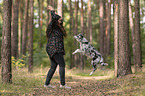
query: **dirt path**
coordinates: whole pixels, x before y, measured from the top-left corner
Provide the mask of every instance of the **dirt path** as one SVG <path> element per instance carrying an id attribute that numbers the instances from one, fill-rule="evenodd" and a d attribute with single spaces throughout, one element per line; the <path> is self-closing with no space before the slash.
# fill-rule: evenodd
<path id="1" fill-rule="evenodd" d="M 105 80 L 98 80 L 97 81 L 98 77 L 80 77 L 82 76 L 76 77 L 66 77 L 67 85 L 71 86 L 73 88 L 71 89 L 60 89 L 59 86 L 59 82 L 52 82 L 52 85 L 55 85 L 56 87 L 55 89 L 47 88 L 34 88 L 34 92 L 30 94 L 34 96 L 145 96 L 139 94 L 145 94 L 144 90 L 145 88 L 145 74 L 140 74 L 134 75 L 136 74 L 132 74 L 127 76 L 126 76 L 122 78 L 113 79 Z M 101 78 L 100 76 L 99 78 Z M 108 78 L 107 76 L 106 78 Z"/>

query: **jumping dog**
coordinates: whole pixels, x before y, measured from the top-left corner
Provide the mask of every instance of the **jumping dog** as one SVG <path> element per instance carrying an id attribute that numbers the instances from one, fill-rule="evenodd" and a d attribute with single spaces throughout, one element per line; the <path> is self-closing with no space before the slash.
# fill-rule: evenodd
<path id="1" fill-rule="evenodd" d="M 75 50 L 72 54 L 78 53 L 82 53 L 84 55 L 88 56 L 92 58 L 91 64 L 93 67 L 93 71 L 89 74 L 92 75 L 94 73 L 97 68 L 96 67 L 97 64 L 99 63 L 103 66 L 109 65 L 106 63 L 104 63 L 102 55 L 90 44 L 86 38 L 83 38 L 85 37 L 81 34 L 79 34 L 76 36 L 73 37 L 80 43 L 80 49 Z"/>

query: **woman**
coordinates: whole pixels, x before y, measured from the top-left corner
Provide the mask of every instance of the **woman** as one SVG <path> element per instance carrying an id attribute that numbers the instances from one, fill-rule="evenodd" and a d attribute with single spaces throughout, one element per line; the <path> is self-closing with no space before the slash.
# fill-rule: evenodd
<path id="1" fill-rule="evenodd" d="M 46 46 L 46 50 L 50 58 L 51 63 L 51 67 L 49 71 L 48 72 L 46 80 L 44 87 L 54 88 L 55 86 L 50 85 L 50 82 L 53 75 L 55 71 L 58 64 L 59 64 L 59 68 L 60 80 L 60 84 L 61 82 L 60 88 L 69 88 L 69 89 L 72 87 L 68 87 L 65 83 L 65 62 L 63 56 L 65 53 L 64 46 L 63 37 L 66 37 L 66 32 L 63 26 L 63 22 L 61 16 L 57 15 L 57 14 L 51 6 L 48 6 L 48 9 L 51 10 L 51 21 L 47 27 L 46 33 L 47 39 L 48 37 L 48 42 Z"/>

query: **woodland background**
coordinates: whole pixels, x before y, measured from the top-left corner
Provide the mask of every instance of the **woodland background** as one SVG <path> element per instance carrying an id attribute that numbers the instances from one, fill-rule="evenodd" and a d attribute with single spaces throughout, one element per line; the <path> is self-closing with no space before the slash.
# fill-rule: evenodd
<path id="1" fill-rule="evenodd" d="M 78 33 L 82 33 L 90 42 L 103 56 L 105 61 L 109 64 L 106 70 L 112 71 L 113 76 L 117 77 L 121 77 L 132 73 L 141 72 L 145 63 L 145 37 L 145 0 L 97 0 L 34 0 L 11 0 L 4 0 L 6 1 L 0 0 L 0 45 L 1 51 L 0 59 L 1 73 L 2 82 L 12 82 L 12 72 L 16 71 L 20 72 L 28 68 L 28 72 L 32 73 L 36 71 L 36 69 L 41 70 L 41 73 L 43 73 L 44 69 L 49 68 L 50 62 L 47 54 L 45 49 L 47 41 L 46 34 L 46 28 L 50 21 L 50 16 L 49 11 L 46 6 L 50 5 L 53 6 L 56 11 L 63 17 L 64 22 L 64 26 L 67 32 L 67 36 L 64 40 L 65 48 L 65 56 L 66 66 L 67 70 L 74 70 L 76 69 L 81 70 L 81 74 L 86 72 L 86 70 L 91 71 L 92 67 L 90 63 L 91 63 L 91 59 L 85 56 L 79 55 L 81 54 L 72 55 L 72 52 L 78 48 L 79 48 L 79 43 L 72 37 Z M 8 20 L 10 22 L 9 26 L 7 25 L 4 26 L 4 20 Z M 5 76 L 4 72 L 10 74 L 7 79 L 3 78 Z M 8 47 L 2 47 L 7 41 Z M 8 37 L 7 39 L 3 40 L 4 36 Z M 8 14 L 10 19 L 6 19 Z M 4 6 L 7 4 L 8 8 Z M 7 15 L 4 13 L 8 11 Z M 5 52 L 9 54 L 4 55 Z M 8 31 L 2 31 L 8 29 Z M 6 72 L 3 71 L 6 69 Z M 130 78 L 134 78 L 133 76 Z M 6 59 L 2 58 L 8 58 Z"/>
<path id="2" fill-rule="evenodd" d="M 65 58 L 67 67 L 71 69 L 72 68 L 74 67 L 79 68 L 83 70 L 85 66 L 87 68 L 91 66 L 90 63 L 90 59 L 84 56 L 82 56 L 78 54 L 73 56 L 72 52 L 78 48 L 79 48 L 79 45 L 73 37 L 75 35 L 79 33 L 82 33 L 90 42 L 104 57 L 105 61 L 109 64 L 108 68 L 114 68 L 114 48 L 115 44 L 113 43 L 115 42 L 114 35 L 115 37 L 114 26 L 116 25 L 113 25 L 115 21 L 113 12 L 114 14 L 115 7 L 113 7 L 115 1 L 105 0 L 100 1 L 98 0 L 79 1 L 75 0 L 75 1 L 71 0 L 65 1 L 67 0 L 62 1 L 58 4 L 55 0 L 34 0 L 33 3 L 33 13 L 31 14 L 34 14 L 33 19 L 33 38 L 29 37 L 31 29 L 29 24 L 30 20 L 31 13 L 30 10 L 32 6 L 28 0 L 25 1 L 13 0 L 12 14 L 11 35 L 11 45 L 12 45 L 11 49 L 12 61 L 15 63 L 11 63 L 16 67 L 20 66 L 27 66 L 28 64 L 28 60 L 29 54 L 32 58 L 33 57 L 31 61 L 33 66 L 37 67 L 44 66 L 42 67 L 46 67 L 51 64 L 50 63 L 48 57 L 46 53 L 45 48 L 47 42 L 46 35 L 45 31 L 49 21 L 49 10 L 47 10 L 47 6 L 50 5 L 54 7 L 56 11 L 58 11 L 62 16 L 64 21 L 64 25 L 67 33 L 69 35 L 64 39 L 66 53 Z M 143 50 L 145 46 L 144 41 L 145 31 L 144 33 L 145 27 L 145 11 L 144 4 L 145 4 L 144 0 L 140 0 L 140 5 L 139 3 L 140 9 L 140 28 L 139 32 L 141 43 L 141 49 L 142 63 L 143 65 L 145 61 L 144 56 L 145 51 Z M 129 30 L 129 42 L 129 46 L 131 61 L 132 66 L 134 64 L 133 51 L 133 39 L 132 41 L 133 36 L 131 31 L 137 28 L 133 25 L 135 27 L 130 27 Z M 0 4 L 0 15 L 1 19 L 0 26 L 0 31 L 1 37 L 0 41 L 2 42 L 2 33 L 3 17 L 2 13 L 3 9 L 3 1 L 1 1 Z M 130 1 L 131 12 L 132 11 L 131 15 L 133 20 L 132 24 L 135 23 L 135 4 L 133 0 Z M 32 44 L 33 44 L 32 52 L 31 53 L 29 49 Z M 21 59 L 25 60 L 24 61 L 23 63 L 19 63 L 23 61 Z M 100 5 L 104 7 L 101 9 Z M 30 39 L 34 39 L 33 40 L 29 42 Z M 99 17 L 102 15 L 104 17 Z M 99 14 L 99 10 L 101 10 L 100 12 Z M 30 54 L 32 53 L 33 53 L 33 55 Z M 129 12 L 128 15 L 130 14 Z M 57 8 L 58 5 L 58 9 Z"/>

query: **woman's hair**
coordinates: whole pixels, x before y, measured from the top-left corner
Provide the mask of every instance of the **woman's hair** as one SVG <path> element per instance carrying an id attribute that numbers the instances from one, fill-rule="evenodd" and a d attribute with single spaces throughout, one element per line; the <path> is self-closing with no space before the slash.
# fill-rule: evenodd
<path id="1" fill-rule="evenodd" d="M 65 28 L 63 27 L 64 26 L 58 23 L 58 25 L 63 33 L 63 36 L 66 37 L 67 35 Z"/>
<path id="2" fill-rule="evenodd" d="M 51 19 L 51 11 L 49 11 L 49 20 L 47 25 L 46 34 L 47 39 L 50 37 L 48 36 L 50 31 L 51 31 L 51 27 L 50 29 L 51 25 L 50 27 Z"/>
<path id="3" fill-rule="evenodd" d="M 51 28 L 50 23 L 48 23 L 46 31 L 46 35 L 47 39 L 49 38 L 49 34 L 51 30 L 50 26 Z"/>
<path id="4" fill-rule="evenodd" d="M 47 39 L 48 39 L 51 32 L 52 26 L 51 19 L 51 15 L 49 15 L 50 17 L 49 18 L 49 22 L 47 26 L 46 33 L 46 35 Z M 67 34 L 62 24 L 59 24 L 57 20 L 56 25 L 60 27 L 61 31 L 63 32 L 63 36 L 66 37 L 67 35 Z M 49 12 L 49 14 L 50 14 L 50 13 Z"/>

